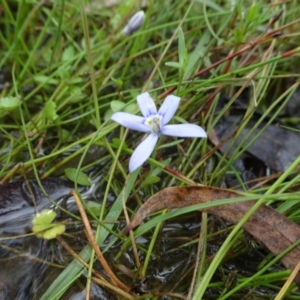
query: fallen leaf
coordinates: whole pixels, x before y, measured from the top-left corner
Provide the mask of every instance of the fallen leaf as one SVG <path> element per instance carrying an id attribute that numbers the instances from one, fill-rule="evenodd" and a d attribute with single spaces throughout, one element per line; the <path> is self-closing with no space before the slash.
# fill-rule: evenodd
<path id="1" fill-rule="evenodd" d="M 20 105 L 20 102 L 18 98 L 14 97 L 6 97 L 4 98 L 0 98 L 0 109 L 7 110 L 5 111 L 10 111 L 16 108 Z"/>
<path id="2" fill-rule="evenodd" d="M 132 220 L 124 230 L 122 235 L 126 235 L 131 230 L 138 226 L 148 215 L 154 212 L 165 209 L 181 208 L 202 203 L 211 202 L 216 200 L 233 198 L 238 197 L 242 197 L 242 195 L 232 191 L 210 187 L 191 186 L 187 187 L 169 187 L 157 193 L 148 199 L 139 209 Z M 269 249 L 273 254 L 278 255 L 300 239 L 300 227 L 295 223 L 269 206 L 261 205 L 251 216 L 243 226 L 244 229 Z M 232 223 L 238 223 L 254 204 L 255 200 L 240 202 L 203 209 L 205 212 L 216 215 Z M 284 256 L 281 260 L 284 266 L 288 269 L 294 269 L 299 261 L 300 255 L 300 246 L 297 246 Z M 300 277 L 298 273 L 295 279 L 298 286 L 300 286 Z"/>

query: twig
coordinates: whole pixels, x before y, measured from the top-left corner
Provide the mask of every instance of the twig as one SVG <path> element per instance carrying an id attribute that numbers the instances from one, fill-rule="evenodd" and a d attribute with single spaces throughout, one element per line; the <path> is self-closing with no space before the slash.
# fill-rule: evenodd
<path id="1" fill-rule="evenodd" d="M 16 164 L 3 178 L 0 182 L 0 184 L 2 184 L 9 180 L 14 174 L 22 165 L 22 162 L 20 162 Z"/>
<path id="2" fill-rule="evenodd" d="M 114 286 L 106 280 L 103 276 L 93 269 L 92 272 L 96 277 L 92 277 L 91 279 L 98 284 L 109 289 L 115 293 L 118 294 L 126 299 L 133 300 L 135 300 L 135 298 L 126 292 Z M 90 267 L 89 266 L 75 251 L 71 248 L 61 236 L 57 236 L 57 239 L 68 252 L 80 263 L 86 268 Z"/>
<path id="3" fill-rule="evenodd" d="M 95 253 L 103 268 L 106 272 L 112 281 L 114 283 L 120 288 L 124 290 L 129 292 L 130 288 L 118 279 L 113 272 L 106 261 L 94 237 L 93 232 L 86 214 L 81 202 L 76 192 L 77 191 L 72 190 L 71 193 L 74 197 L 75 201 L 77 205 L 84 224 L 87 236 L 88 239 L 91 245 L 95 252 Z"/>

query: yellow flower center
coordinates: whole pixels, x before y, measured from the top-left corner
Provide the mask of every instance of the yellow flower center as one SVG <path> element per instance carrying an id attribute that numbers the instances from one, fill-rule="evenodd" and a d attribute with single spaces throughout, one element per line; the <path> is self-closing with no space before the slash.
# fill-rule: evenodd
<path id="1" fill-rule="evenodd" d="M 151 115 L 153 116 L 149 116 L 144 123 L 150 127 L 152 132 L 157 133 L 159 134 L 161 129 L 161 125 L 162 117 L 159 115 Z"/>

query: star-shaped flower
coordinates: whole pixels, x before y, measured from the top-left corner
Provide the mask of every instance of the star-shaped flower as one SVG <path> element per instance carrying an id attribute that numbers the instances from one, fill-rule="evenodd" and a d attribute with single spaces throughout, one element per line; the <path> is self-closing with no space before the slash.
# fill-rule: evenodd
<path id="1" fill-rule="evenodd" d="M 146 92 L 137 96 L 138 105 L 144 117 L 122 112 L 117 112 L 112 115 L 111 119 L 123 126 L 130 129 L 145 132 L 150 132 L 150 134 L 138 145 L 130 159 L 129 166 L 129 171 L 132 172 L 142 165 L 150 156 L 153 151 L 158 139 L 161 134 L 177 137 L 200 137 L 204 138 L 207 137 L 206 133 L 200 126 L 193 124 L 185 124 L 167 125 L 177 110 L 179 105 L 180 99 L 179 97 L 172 95 L 167 96 L 165 100 L 158 111 L 157 110 L 154 102 L 149 93 Z"/>

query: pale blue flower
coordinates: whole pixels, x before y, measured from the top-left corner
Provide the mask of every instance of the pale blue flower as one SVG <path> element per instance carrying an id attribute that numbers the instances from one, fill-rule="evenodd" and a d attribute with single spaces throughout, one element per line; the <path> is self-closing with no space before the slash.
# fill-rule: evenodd
<path id="1" fill-rule="evenodd" d="M 143 132 L 151 132 L 138 146 L 131 157 L 129 164 L 129 171 L 132 172 L 143 164 L 150 156 L 153 151 L 158 139 L 161 134 L 177 137 L 200 137 L 204 138 L 207 137 L 206 133 L 200 126 L 193 124 L 185 124 L 167 125 L 177 110 L 179 105 L 180 99 L 179 97 L 172 95 L 167 96 L 165 100 L 158 111 L 157 110 L 154 102 L 149 93 L 146 92 L 137 96 L 138 105 L 144 117 L 138 116 L 123 112 L 117 112 L 112 115 L 111 119 L 127 128 Z"/>

